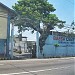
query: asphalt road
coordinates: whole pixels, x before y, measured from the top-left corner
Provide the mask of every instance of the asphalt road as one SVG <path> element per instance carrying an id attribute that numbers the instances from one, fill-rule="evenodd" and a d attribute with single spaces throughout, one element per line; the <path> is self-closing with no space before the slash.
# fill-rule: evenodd
<path id="1" fill-rule="evenodd" d="M 75 69 L 74 71 L 75 67 L 75 58 L 53 58 L 51 59 L 34 59 L 20 60 L 8 60 L 0 61 L 0 75 L 75 75 Z"/>

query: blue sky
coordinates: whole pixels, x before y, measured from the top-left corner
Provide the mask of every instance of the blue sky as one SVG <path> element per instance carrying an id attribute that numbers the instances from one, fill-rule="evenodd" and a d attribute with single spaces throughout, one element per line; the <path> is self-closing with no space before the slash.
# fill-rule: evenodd
<path id="1" fill-rule="evenodd" d="M 58 14 L 56 15 L 60 18 L 58 19 L 65 20 L 67 24 L 70 24 L 74 19 L 74 2 L 75 0 L 48 0 L 49 2 L 53 4 L 53 5 L 56 9 L 57 10 L 53 13 Z"/>
<path id="2" fill-rule="evenodd" d="M 70 25 L 72 21 L 75 19 L 74 12 L 75 12 L 74 8 L 75 9 L 75 6 L 74 6 L 75 4 L 74 3 L 75 3 L 75 0 L 48 0 L 50 3 L 53 4 L 53 5 L 56 8 L 56 11 L 54 12 L 58 16 L 59 19 L 62 20 L 66 21 L 67 26 L 68 24 Z M 12 8 L 12 5 L 14 5 L 15 2 L 17 2 L 17 0 L 0 0 L 0 2 L 1 2 L 7 6 L 11 8 Z M 31 33 L 27 31 L 24 33 L 22 33 L 28 37 L 29 37 L 28 40 L 36 40 L 35 33 L 33 35 Z M 16 34 L 16 31 L 15 31 L 15 34 Z M 28 34 L 30 34 L 28 35 Z M 29 35 L 30 35 L 30 36 Z"/>

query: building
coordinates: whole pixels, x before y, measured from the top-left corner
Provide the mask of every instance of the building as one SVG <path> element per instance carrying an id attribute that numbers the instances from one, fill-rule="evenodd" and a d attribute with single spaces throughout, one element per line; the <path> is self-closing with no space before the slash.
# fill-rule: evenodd
<path id="1" fill-rule="evenodd" d="M 20 37 L 23 39 L 20 40 L 18 36 L 15 36 L 14 41 L 14 50 L 18 50 L 17 51 L 21 50 L 22 52 L 23 53 L 28 52 L 27 43 L 27 37 Z"/>
<path id="2" fill-rule="evenodd" d="M 6 6 L 0 2 L 0 56 L 4 56 L 9 57 L 9 49 L 10 35 L 10 20 L 14 17 L 15 13 L 14 11 Z"/>
<path id="3" fill-rule="evenodd" d="M 30 50 L 34 49 L 34 45 L 36 45 L 36 42 L 34 41 L 27 41 L 27 45 L 29 50 Z"/>
<path id="4" fill-rule="evenodd" d="M 22 37 L 21 41 L 18 36 L 15 36 L 14 39 L 14 50 L 20 51 L 18 50 L 20 50 L 19 47 L 20 45 L 22 53 L 29 52 L 31 52 L 34 47 L 35 43 L 35 41 L 29 41 L 28 42 L 27 37 L 23 37 L 22 35 L 21 39 Z"/>
<path id="5" fill-rule="evenodd" d="M 41 57 L 62 57 L 71 56 L 75 56 L 75 34 L 70 33 L 60 32 L 52 31 L 52 35 L 49 35 L 46 40 L 45 42 L 45 46 L 44 44 L 42 52 L 41 54 L 40 49 L 38 55 L 39 59 Z"/>

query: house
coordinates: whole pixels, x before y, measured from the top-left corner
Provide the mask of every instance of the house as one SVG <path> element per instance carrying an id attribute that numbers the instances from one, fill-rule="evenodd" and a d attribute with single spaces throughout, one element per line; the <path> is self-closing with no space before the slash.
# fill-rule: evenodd
<path id="1" fill-rule="evenodd" d="M 6 6 L 0 2 L 0 56 L 4 56 L 9 57 L 9 49 L 10 35 L 10 20 L 15 16 L 15 12 L 11 9 Z"/>

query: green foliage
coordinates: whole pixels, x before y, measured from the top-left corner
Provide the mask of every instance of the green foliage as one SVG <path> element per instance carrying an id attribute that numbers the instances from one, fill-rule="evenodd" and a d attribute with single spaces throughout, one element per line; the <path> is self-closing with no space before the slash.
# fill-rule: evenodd
<path id="1" fill-rule="evenodd" d="M 13 8 L 17 13 L 17 15 L 14 20 L 16 26 L 18 26 L 19 32 L 21 32 L 27 30 L 29 28 L 31 28 L 37 31 L 37 27 L 39 26 L 41 21 L 42 21 L 44 25 L 45 25 L 50 29 L 52 29 L 56 24 L 57 26 L 57 22 L 58 24 L 60 20 L 58 18 L 55 14 L 50 14 L 50 13 L 55 11 L 56 9 L 52 6 L 54 5 L 50 4 L 47 0 L 18 0 L 18 3 L 15 3 L 15 7 L 14 5 Z M 39 30 L 40 34 L 42 32 L 40 28 Z"/>
<path id="2" fill-rule="evenodd" d="M 33 30 L 37 30 L 37 28 L 36 27 L 40 24 L 40 20 L 41 21 L 46 24 L 49 23 L 52 25 L 57 25 L 55 24 L 59 21 L 55 14 L 50 14 L 50 13 L 55 11 L 56 10 L 51 3 L 50 5 L 49 2 L 46 0 L 18 0 L 18 3 L 15 3 L 15 7 L 14 5 L 13 8 L 17 13 L 17 15 L 15 19 L 15 25 L 18 26 L 19 32 L 20 32 L 26 29 L 26 27 L 29 27 L 35 29 Z M 39 31 L 40 33 L 40 30 Z"/>
<path id="3" fill-rule="evenodd" d="M 54 44 L 55 47 L 59 47 L 59 44 Z"/>
<path id="4" fill-rule="evenodd" d="M 21 54 L 23 52 L 20 50 L 15 52 Z"/>
<path id="5" fill-rule="evenodd" d="M 45 41 L 48 35 L 50 34 L 50 30 L 54 28 L 54 26 L 58 26 L 58 23 L 62 24 L 61 25 L 62 28 L 63 26 L 62 22 L 64 21 L 59 20 L 57 16 L 54 14 L 50 14 L 56 10 L 53 6 L 53 5 L 48 2 L 48 0 L 18 0 L 16 4 L 15 2 L 15 5 L 13 7 L 14 10 L 16 11 L 17 15 L 14 19 L 15 26 L 18 26 L 18 31 L 19 33 L 23 31 L 28 30 L 31 28 L 32 29 L 32 33 L 34 33 L 34 30 L 39 32 L 42 38 L 43 36 L 43 38 L 39 40 L 43 40 L 44 42 L 42 46 L 45 44 Z M 40 28 L 39 24 L 40 26 L 40 23 L 41 21 L 46 28 L 45 30 Z M 39 41 L 41 42 L 43 41 Z M 46 35 L 43 35 L 44 34 Z"/>

